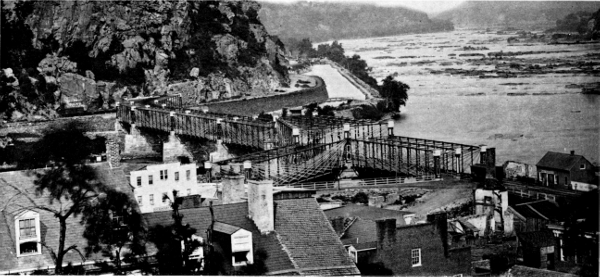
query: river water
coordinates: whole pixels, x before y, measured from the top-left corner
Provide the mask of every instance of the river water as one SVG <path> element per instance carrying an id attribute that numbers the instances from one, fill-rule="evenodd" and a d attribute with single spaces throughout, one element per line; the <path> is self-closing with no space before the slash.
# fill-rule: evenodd
<path id="1" fill-rule="evenodd" d="M 379 80 L 392 73 L 399 74 L 396 78 L 410 86 L 408 103 L 396 125 L 395 134 L 400 135 L 495 147 L 498 165 L 510 160 L 534 164 L 548 151 L 567 152 L 573 150 L 597 164 L 600 159 L 600 96 L 581 94 L 580 84 L 598 84 L 600 78 L 579 70 L 578 66 L 567 62 L 597 62 L 587 68 L 597 70 L 600 59 L 600 45 L 551 45 L 539 42 L 508 44 L 506 35 L 472 31 L 455 31 L 453 32 L 340 41 L 346 50 L 346 55 L 359 54 L 373 69 L 371 74 Z M 555 66 L 541 73 L 508 75 L 504 77 L 498 77 L 494 70 L 498 68 L 506 69 L 511 62 L 527 65 Z M 480 57 L 458 57 L 465 53 L 487 53 L 501 50 L 505 52 L 526 51 L 545 51 L 501 60 L 484 60 Z M 477 74 L 461 74 L 454 71 L 438 72 L 449 69 L 482 70 Z M 479 50 L 462 51 L 465 45 Z M 480 75 L 490 75 L 492 78 L 481 78 Z"/>

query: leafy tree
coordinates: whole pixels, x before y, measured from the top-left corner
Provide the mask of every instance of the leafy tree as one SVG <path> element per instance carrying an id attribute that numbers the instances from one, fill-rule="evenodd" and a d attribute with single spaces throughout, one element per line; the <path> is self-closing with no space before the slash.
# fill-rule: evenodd
<path id="1" fill-rule="evenodd" d="M 85 249 L 88 256 L 92 253 L 102 252 L 104 256 L 108 257 L 113 261 L 112 265 L 105 265 L 107 269 L 117 274 L 123 274 L 122 260 L 132 263 L 137 263 L 136 257 L 145 253 L 144 240 L 145 234 L 145 230 L 141 214 L 137 211 L 135 202 L 126 194 L 115 191 L 108 191 L 105 196 L 95 202 L 87 208 L 93 209 L 87 214 L 94 214 L 94 217 L 86 221 L 86 228 L 83 235 L 87 240 L 88 245 Z"/>
<path id="2" fill-rule="evenodd" d="M 172 199 L 165 195 L 164 199 L 170 201 L 172 212 L 173 224 L 169 226 L 165 226 L 159 225 L 152 228 L 150 232 L 150 240 L 157 246 L 158 250 L 156 257 L 158 261 L 159 273 L 163 275 L 184 275 L 198 273 L 200 268 L 199 262 L 189 259 L 190 255 L 201 245 L 199 241 L 194 239 L 196 229 L 192 228 L 189 224 L 183 224 L 183 216 L 179 211 L 184 198 L 178 197 L 178 192 L 174 190 Z"/>
<path id="3" fill-rule="evenodd" d="M 382 85 L 378 88 L 381 95 L 386 101 L 386 105 L 388 110 L 398 111 L 399 107 L 405 105 L 408 99 L 408 95 L 407 93 L 410 88 L 409 86 L 399 81 L 395 80 L 393 75 L 389 75 L 384 79 Z"/>
<path id="4" fill-rule="evenodd" d="M 36 169 L 44 166 L 48 168 L 29 171 L 35 176 L 35 190 L 38 195 L 44 194 L 49 196 L 49 205 L 37 205 L 32 199 L 28 197 L 32 205 L 28 208 L 52 213 L 59 223 L 58 249 L 53 249 L 42 243 L 45 248 L 49 250 L 54 261 L 56 274 L 65 274 L 62 266 L 65 255 L 70 251 L 80 252 L 77 244 L 66 246 L 65 244 L 67 229 L 67 222 L 69 218 L 81 217 L 81 224 L 95 220 L 100 214 L 93 203 L 107 195 L 114 197 L 114 206 L 118 206 L 125 196 L 120 192 L 98 181 L 96 171 L 85 163 L 93 148 L 94 142 L 84 134 L 90 129 L 86 124 L 75 121 L 70 121 L 63 124 L 53 125 L 43 131 L 43 137 L 33 145 L 31 153 L 26 154 L 24 158 L 19 161 L 20 165 L 29 169 Z M 57 205 L 51 205 L 55 202 L 61 203 Z"/>

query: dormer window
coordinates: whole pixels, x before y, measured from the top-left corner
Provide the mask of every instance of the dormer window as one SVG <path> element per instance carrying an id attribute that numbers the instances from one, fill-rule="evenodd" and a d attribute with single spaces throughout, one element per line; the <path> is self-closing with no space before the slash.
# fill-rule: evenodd
<path id="1" fill-rule="evenodd" d="M 31 211 L 26 211 L 15 218 L 16 244 L 16 252 L 18 257 L 41 254 L 41 234 L 40 229 L 39 214 L 35 212 Z"/>

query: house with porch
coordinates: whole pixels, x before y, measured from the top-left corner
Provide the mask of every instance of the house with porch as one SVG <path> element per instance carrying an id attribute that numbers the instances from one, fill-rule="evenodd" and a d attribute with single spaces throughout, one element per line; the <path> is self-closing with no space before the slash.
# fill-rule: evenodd
<path id="1" fill-rule="evenodd" d="M 595 166 L 582 155 L 576 155 L 572 150 L 570 154 L 548 151 L 536 165 L 538 176 L 537 181 L 543 186 L 553 188 L 570 189 L 584 191 L 589 191 L 598 188 L 598 177 L 595 172 Z"/>

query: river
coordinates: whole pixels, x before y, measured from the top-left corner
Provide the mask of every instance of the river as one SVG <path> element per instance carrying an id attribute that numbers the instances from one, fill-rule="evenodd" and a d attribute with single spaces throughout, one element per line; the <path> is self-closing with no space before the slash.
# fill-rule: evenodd
<path id="1" fill-rule="evenodd" d="M 359 54 L 373 69 L 371 74 L 379 80 L 392 73 L 397 73 L 396 79 L 410 85 L 408 105 L 396 123 L 395 134 L 400 135 L 478 145 L 485 145 L 496 148 L 498 165 L 508 160 L 536 164 L 547 151 L 568 152 L 572 150 L 596 164 L 600 159 L 600 95 L 581 94 L 581 85 L 599 85 L 599 78 L 582 69 L 598 70 L 600 62 L 600 44 L 576 45 L 552 45 L 540 42 L 508 43 L 507 39 L 510 35 L 472 31 L 453 31 L 455 32 L 347 40 L 340 41 L 346 51 L 346 55 Z M 477 56 L 458 56 L 462 54 L 485 54 L 496 51 L 510 52 L 523 51 L 533 51 L 528 54 L 505 58 L 501 60 L 483 59 Z M 328 84 L 328 90 L 336 89 Z M 498 76 L 508 71 L 507 76 Z M 534 69 L 541 66 L 541 70 Z"/>

